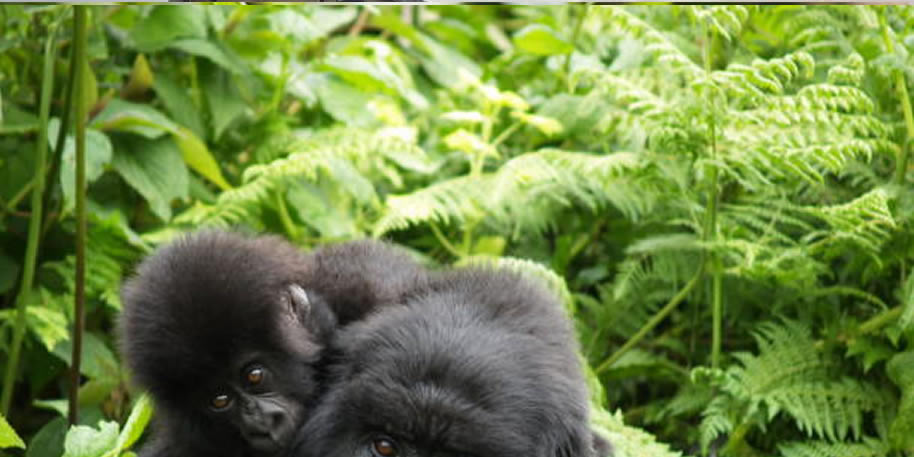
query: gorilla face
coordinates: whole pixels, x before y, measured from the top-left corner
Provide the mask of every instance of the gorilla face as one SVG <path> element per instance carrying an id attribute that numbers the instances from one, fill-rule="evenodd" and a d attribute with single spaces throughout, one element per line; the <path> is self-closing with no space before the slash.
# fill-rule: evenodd
<path id="1" fill-rule="evenodd" d="M 591 457 L 593 438 L 588 425 L 587 390 L 579 368 L 571 332 L 556 300 L 515 276 L 491 271 L 445 274 L 410 299 L 406 305 L 384 310 L 339 332 L 333 343 L 328 388 L 300 433 L 292 457 Z"/>
<path id="2" fill-rule="evenodd" d="M 284 450 L 308 413 L 317 390 L 316 368 L 324 345 L 336 326 L 358 320 L 375 308 L 401 302 L 404 292 L 423 281 L 424 270 L 404 254 L 383 243 L 370 241 L 351 242 L 325 247 L 307 255 L 277 237 L 250 238 L 226 232 L 208 231 L 191 235 L 158 250 L 140 265 L 136 274 L 122 289 L 124 308 L 120 323 L 122 351 L 136 383 L 149 391 L 157 407 L 154 432 L 140 452 L 140 457 L 267 457 Z"/>

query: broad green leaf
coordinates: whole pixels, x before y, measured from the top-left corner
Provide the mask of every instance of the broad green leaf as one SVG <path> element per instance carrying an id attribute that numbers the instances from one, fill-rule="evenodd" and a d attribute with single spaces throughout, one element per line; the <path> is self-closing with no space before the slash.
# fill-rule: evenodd
<path id="1" fill-rule="evenodd" d="M 566 54 L 574 50 L 573 46 L 562 38 L 551 28 L 541 24 L 529 24 L 513 35 L 513 42 L 519 49 L 532 54 L 547 56 L 547 55 Z"/>
<path id="2" fill-rule="evenodd" d="M 209 110 L 213 134 L 213 138 L 218 139 L 228 126 L 245 112 L 247 106 L 230 74 L 217 68 L 209 68 L 201 78 L 203 83 L 203 93 L 205 94 Z"/>
<path id="3" fill-rule="evenodd" d="M 105 109 L 96 116 L 90 126 L 100 130 L 114 130 L 138 134 L 148 138 L 157 138 L 166 133 L 174 133 L 178 127 L 173 121 L 157 110 L 147 105 L 133 103 L 118 99 L 113 99 L 108 104 Z"/>
<path id="4" fill-rule="evenodd" d="M 194 170 L 224 190 L 233 188 L 224 178 L 217 162 L 204 143 L 189 130 L 183 127 L 179 127 L 174 135 L 175 140 L 181 152 L 185 162 Z"/>
<path id="5" fill-rule="evenodd" d="M 113 168 L 123 177 L 125 181 L 145 198 L 153 212 L 165 222 L 171 219 L 171 202 L 176 199 L 187 198 L 189 186 L 189 174 L 180 151 L 171 137 L 152 140 L 134 137 L 134 139 L 118 143 L 118 150 L 114 153 Z"/>
<path id="6" fill-rule="evenodd" d="M 84 335 L 82 351 L 82 359 L 79 372 L 91 378 L 103 378 L 117 376 L 119 372 L 118 363 L 113 353 L 103 342 L 100 338 L 93 333 L 87 331 Z M 72 343 L 69 339 L 60 342 L 55 346 L 52 352 L 58 357 L 69 365 L 71 364 L 72 347 Z"/>
<path id="7" fill-rule="evenodd" d="M 325 111 L 338 121 L 355 127 L 371 127 L 377 125 L 377 119 L 366 107 L 370 100 L 370 95 L 363 92 L 333 77 L 327 77 L 320 80 L 319 86 L 314 87 L 321 105 Z"/>
<path id="8" fill-rule="evenodd" d="M 5 134 L 18 134 L 36 131 L 38 127 L 39 120 L 37 116 L 29 112 L 20 109 L 13 104 L 6 102 L 0 108 L 0 117 L 3 117 L 0 121 L 0 135 Z"/>
<path id="9" fill-rule="evenodd" d="M 65 451 L 63 457 L 100 457 L 115 446 L 118 438 L 118 424 L 115 422 L 101 421 L 97 429 L 86 425 L 79 425 L 71 427 L 68 432 L 65 440 L 64 447 Z"/>
<path id="10" fill-rule="evenodd" d="M 370 20 L 372 24 L 385 29 L 393 33 L 399 37 L 405 38 L 422 51 L 428 51 L 423 38 L 415 27 L 406 23 L 389 9 L 382 9 L 381 14 L 371 16 Z"/>
<path id="11" fill-rule="evenodd" d="M 142 394 L 135 403 L 127 420 L 118 438 L 116 448 L 119 452 L 133 445 L 142 435 L 153 413 L 153 407 L 151 399 L 147 394 Z M 113 453 L 111 457 L 117 456 Z"/>
<path id="12" fill-rule="evenodd" d="M 207 138 L 205 128 L 200 115 L 200 109 L 196 106 L 185 88 L 181 87 L 166 75 L 158 75 L 156 78 L 154 88 L 157 95 L 164 105 L 172 119 L 179 124 L 188 128 L 192 131 L 200 138 Z"/>
<path id="13" fill-rule="evenodd" d="M 87 185 L 98 179 L 104 171 L 106 165 L 110 163 L 112 155 L 112 146 L 106 134 L 91 128 L 86 130 L 86 167 L 85 172 Z M 75 138 L 72 134 L 68 134 L 65 141 L 61 159 L 59 179 L 66 209 L 72 208 L 75 203 L 76 146 Z M 60 127 L 60 121 L 56 118 L 50 120 L 47 131 L 50 144 L 55 143 Z"/>
<path id="14" fill-rule="evenodd" d="M 201 5 L 160 5 L 152 7 L 149 14 L 130 30 L 130 37 L 138 49 L 145 52 L 154 51 L 166 46 L 179 38 L 205 38 L 207 33 L 205 13 Z"/>
<path id="15" fill-rule="evenodd" d="M 311 16 L 311 20 L 321 35 L 325 36 L 334 30 L 355 20 L 358 14 L 358 7 L 350 5 L 344 6 L 337 6 L 320 6 L 315 9 Z"/>
<path id="16" fill-rule="evenodd" d="M 330 56 L 323 61 L 320 67 L 328 70 L 335 74 L 345 81 L 358 88 L 366 92 L 380 91 L 389 94 L 395 94 L 388 82 L 378 77 L 379 72 L 377 67 L 370 61 L 361 57 L 355 56 Z"/>
<path id="17" fill-rule="evenodd" d="M 242 74 L 246 72 L 246 68 L 241 60 L 232 52 L 219 43 L 202 39 L 186 39 L 170 43 L 169 47 L 208 59 L 217 65 L 235 74 Z"/>
<path id="18" fill-rule="evenodd" d="M 482 75 L 482 70 L 476 63 L 459 52 L 425 35 L 421 35 L 423 46 L 427 51 L 420 60 L 423 68 L 435 82 L 446 87 L 454 87 L 463 82 L 460 75 L 463 70 L 473 77 L 478 78 Z"/>
<path id="19" fill-rule="evenodd" d="M 26 448 L 25 444 L 12 427 L 8 423 L 3 415 L 0 413 L 0 448 L 8 448 L 12 447 L 19 448 Z"/>
<path id="20" fill-rule="evenodd" d="M 64 442 L 67 430 L 67 422 L 65 417 L 62 415 L 51 420 L 42 427 L 34 436 L 30 441 L 24 457 L 60 457 L 64 451 Z"/>

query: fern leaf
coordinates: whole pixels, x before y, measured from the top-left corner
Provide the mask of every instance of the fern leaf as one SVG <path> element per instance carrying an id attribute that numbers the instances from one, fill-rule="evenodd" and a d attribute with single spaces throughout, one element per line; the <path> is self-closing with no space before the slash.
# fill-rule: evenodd
<path id="1" fill-rule="evenodd" d="M 791 442 L 777 445 L 782 457 L 880 457 L 888 455 L 890 449 L 882 442 L 876 439 L 871 438 L 867 438 L 859 443 L 831 443 L 820 441 Z"/>

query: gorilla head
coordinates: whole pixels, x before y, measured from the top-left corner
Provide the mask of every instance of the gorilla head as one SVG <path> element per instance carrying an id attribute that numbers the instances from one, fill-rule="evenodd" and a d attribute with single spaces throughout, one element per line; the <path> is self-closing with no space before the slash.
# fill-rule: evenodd
<path id="1" fill-rule="evenodd" d="M 588 395 L 578 362 L 573 334 L 558 302 L 543 290 L 509 273 L 485 270 L 464 270 L 442 274 L 412 294 L 404 306 L 387 308 L 339 332 L 334 339 L 327 390 L 303 428 L 293 451 L 293 457 L 564 457 L 593 455 L 593 437 L 588 425 Z"/>
<path id="2" fill-rule="evenodd" d="M 422 270 L 404 255 L 378 242 L 356 242 L 337 245 L 306 254 L 276 237 L 249 238 L 224 232 L 201 232 L 164 247 L 140 264 L 136 276 L 123 287 L 124 312 L 120 323 L 123 353 L 136 383 L 149 391 L 157 406 L 157 430 L 141 455 L 197 456 L 270 456 L 284 449 L 304 419 L 317 387 L 315 371 L 325 341 L 339 323 L 357 319 L 377 306 L 400 301 L 403 288 L 421 282 Z"/>

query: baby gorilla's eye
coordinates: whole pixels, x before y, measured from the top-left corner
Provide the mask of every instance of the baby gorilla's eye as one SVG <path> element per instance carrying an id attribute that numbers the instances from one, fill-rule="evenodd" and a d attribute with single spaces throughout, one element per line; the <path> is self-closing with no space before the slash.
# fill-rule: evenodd
<path id="1" fill-rule="evenodd" d="M 215 396 L 210 400 L 210 405 L 213 409 L 218 410 L 222 410 L 228 407 L 231 403 L 231 399 L 228 395 L 224 394 L 219 394 Z"/>
<path id="2" fill-rule="evenodd" d="M 256 386 L 262 382 L 265 374 L 263 368 L 256 366 L 248 370 L 245 376 L 246 380 L 249 385 Z"/>
<path id="3" fill-rule="evenodd" d="M 376 437 L 372 443 L 372 454 L 376 457 L 396 457 L 399 453 L 395 442 L 391 439 L 387 437 Z"/>

